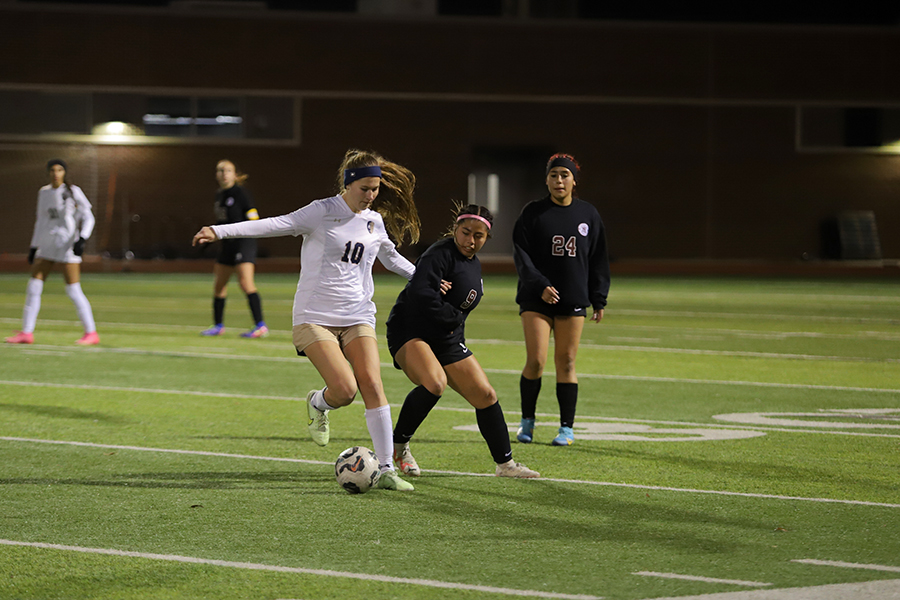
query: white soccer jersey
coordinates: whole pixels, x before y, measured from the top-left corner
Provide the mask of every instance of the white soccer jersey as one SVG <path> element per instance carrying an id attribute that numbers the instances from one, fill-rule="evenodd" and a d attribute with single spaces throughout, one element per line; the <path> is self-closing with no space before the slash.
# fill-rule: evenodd
<path id="1" fill-rule="evenodd" d="M 55 189 L 49 184 L 39 189 L 35 224 L 30 247 L 37 247 L 36 257 L 59 262 L 79 263 L 83 260 L 72 252 L 72 247 L 79 237 L 89 238 L 95 225 L 95 220 L 91 210 L 91 204 L 78 186 L 64 184 Z"/>
<path id="2" fill-rule="evenodd" d="M 300 277 L 294 301 L 293 325 L 309 323 L 327 326 L 343 327 L 365 323 L 374 327 L 376 307 L 372 299 L 374 288 L 372 266 L 376 257 L 389 270 L 410 279 L 415 271 L 414 265 L 399 253 L 385 231 L 382 216 L 369 208 L 359 213 L 353 213 L 342 197 L 338 196 L 314 201 L 308 205 L 289 214 L 260 220 L 212 226 L 213 230 L 220 239 L 236 237 L 274 237 L 286 235 L 303 236 Z"/>

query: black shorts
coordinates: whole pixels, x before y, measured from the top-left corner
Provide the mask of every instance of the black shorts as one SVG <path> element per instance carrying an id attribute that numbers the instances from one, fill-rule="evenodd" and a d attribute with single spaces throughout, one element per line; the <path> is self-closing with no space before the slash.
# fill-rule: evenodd
<path id="1" fill-rule="evenodd" d="M 526 311 L 535 312 L 547 316 L 548 318 L 572 316 L 576 316 L 587 317 L 589 307 L 581 307 L 563 306 L 556 304 L 549 304 L 542 301 L 532 303 L 520 304 L 519 315 Z"/>
<path id="2" fill-rule="evenodd" d="M 234 266 L 240 263 L 255 263 L 257 255 L 257 239 L 241 238 L 239 239 L 230 239 L 222 240 L 216 262 L 223 265 L 230 266 Z"/>
<path id="3" fill-rule="evenodd" d="M 388 328 L 386 337 L 390 354 L 394 359 L 393 364 L 396 369 L 401 369 L 395 358 L 396 354 L 408 341 L 418 338 L 426 342 L 442 366 L 446 366 L 463 360 L 473 354 L 465 344 L 465 339 L 463 333 L 454 333 L 444 336 L 424 336 L 419 333 Z"/>

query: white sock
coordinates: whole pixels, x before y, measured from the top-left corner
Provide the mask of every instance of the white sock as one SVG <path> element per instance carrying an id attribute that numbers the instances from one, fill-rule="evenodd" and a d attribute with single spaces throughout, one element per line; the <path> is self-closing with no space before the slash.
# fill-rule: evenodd
<path id="1" fill-rule="evenodd" d="M 79 283 L 73 283 L 65 286 L 66 293 L 76 307 L 77 314 L 83 325 L 85 333 L 90 333 L 95 332 L 96 328 L 90 303 L 84 294 Z"/>
<path id="2" fill-rule="evenodd" d="M 365 415 L 368 428 L 374 447 L 375 453 L 378 459 L 379 465 L 382 471 L 390 470 L 394 470 L 392 455 L 393 448 L 392 419 L 389 405 L 385 405 L 374 409 L 365 409 Z"/>
<path id="3" fill-rule="evenodd" d="M 321 411 L 326 412 L 332 410 L 336 410 L 336 408 L 329 405 L 326 401 L 324 397 L 324 391 L 328 388 L 324 388 L 321 390 L 316 391 L 312 398 L 310 402 L 313 407 Z"/>
<path id="4" fill-rule="evenodd" d="M 36 322 L 41 306 L 41 297 L 44 281 L 36 278 L 30 278 L 26 287 L 26 298 L 23 311 L 22 330 L 25 333 L 31 333 L 35 330 Z"/>

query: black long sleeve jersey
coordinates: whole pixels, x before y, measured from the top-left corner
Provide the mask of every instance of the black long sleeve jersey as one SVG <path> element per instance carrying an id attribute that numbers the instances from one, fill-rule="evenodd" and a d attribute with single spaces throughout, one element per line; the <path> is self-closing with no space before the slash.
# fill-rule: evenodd
<path id="1" fill-rule="evenodd" d="M 452 238 L 444 238 L 430 246 L 417 260 L 415 274 L 399 295 L 386 324 L 389 330 L 415 332 L 423 338 L 448 336 L 451 332 L 458 336 L 463 329 L 466 317 L 478 304 L 483 295 L 483 285 L 480 261 L 477 257 L 467 258 L 458 250 Z M 445 296 L 440 293 L 440 284 L 442 279 L 453 283 L 451 288 Z"/>
<path id="2" fill-rule="evenodd" d="M 254 205 L 249 193 L 239 185 L 235 185 L 230 188 L 218 191 L 216 195 L 214 207 L 214 212 L 217 225 L 236 223 L 251 220 L 247 213 L 255 209 Z"/>
<path id="3" fill-rule="evenodd" d="M 606 306 L 610 282 L 610 272 L 605 231 L 600 215 L 594 206 L 576 197 L 568 207 L 555 204 L 549 196 L 532 202 L 524 207 L 514 227 L 514 259 L 519 278 L 516 299 L 517 304 L 540 302 L 543 290 L 550 285 L 559 292 L 561 309 L 592 306 L 596 311 Z"/>

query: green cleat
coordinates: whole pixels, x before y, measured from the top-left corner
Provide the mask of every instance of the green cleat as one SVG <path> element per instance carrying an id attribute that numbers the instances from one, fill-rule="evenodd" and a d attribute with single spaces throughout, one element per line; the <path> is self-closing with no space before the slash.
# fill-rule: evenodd
<path id="1" fill-rule="evenodd" d="M 380 489 L 384 489 L 402 491 L 413 491 L 415 486 L 401 479 L 395 470 L 392 470 L 382 472 L 377 484 L 376 487 Z"/>
<path id="2" fill-rule="evenodd" d="M 313 441 L 320 446 L 324 446 L 328 444 L 330 435 L 329 418 L 328 420 L 327 412 L 316 409 L 311 403 L 312 398 L 317 390 L 311 390 L 307 396 L 307 404 L 309 421 L 308 422 L 308 428 Z"/>

